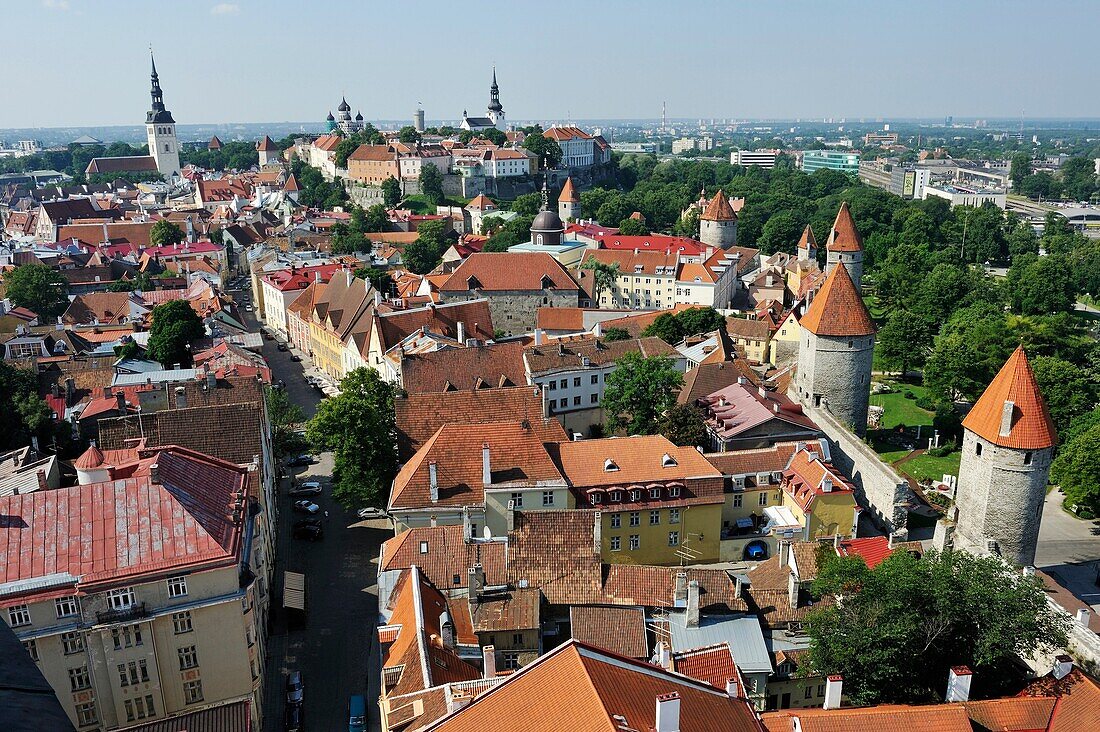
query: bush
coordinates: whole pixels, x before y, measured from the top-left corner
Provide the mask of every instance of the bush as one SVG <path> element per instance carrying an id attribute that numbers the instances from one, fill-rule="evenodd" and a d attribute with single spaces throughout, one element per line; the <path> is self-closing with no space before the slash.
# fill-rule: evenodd
<path id="1" fill-rule="evenodd" d="M 957 448 L 956 443 L 952 440 L 937 447 L 926 450 L 927 454 L 933 457 L 945 457 L 954 452 Z"/>
<path id="2" fill-rule="evenodd" d="M 903 397 L 906 399 L 913 400 L 917 398 L 913 392 L 909 390 L 905 390 L 903 393 Z"/>
<path id="3" fill-rule="evenodd" d="M 932 412 L 936 410 L 937 402 L 926 394 L 916 399 L 915 404 L 922 409 Z"/>

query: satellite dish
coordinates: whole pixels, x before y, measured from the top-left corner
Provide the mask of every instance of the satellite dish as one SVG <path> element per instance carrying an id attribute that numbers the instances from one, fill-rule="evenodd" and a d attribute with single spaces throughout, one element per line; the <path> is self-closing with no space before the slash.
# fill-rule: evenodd
<path id="1" fill-rule="evenodd" d="M 485 539 L 491 539 L 492 537 L 492 533 L 489 527 L 486 525 L 483 529 L 483 535 Z"/>

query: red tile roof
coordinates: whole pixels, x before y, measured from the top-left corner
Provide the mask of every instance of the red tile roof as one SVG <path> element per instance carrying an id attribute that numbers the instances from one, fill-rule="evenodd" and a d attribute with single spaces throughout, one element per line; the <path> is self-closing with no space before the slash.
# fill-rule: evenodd
<path id="1" fill-rule="evenodd" d="M 1076 668 L 1061 679 L 1057 679 L 1050 675 L 1034 680 L 1021 692 L 1021 696 L 1053 696 L 1059 698 L 1049 732 L 1075 732 L 1100 729 L 1100 682 Z"/>
<path id="2" fill-rule="evenodd" d="M 1058 699 L 1054 697 L 1016 697 L 963 702 L 963 706 L 978 732 L 1047 732 L 1055 714 Z M 1100 717 L 1092 721 L 1100 724 Z"/>
<path id="3" fill-rule="evenodd" d="M 581 128 L 572 125 L 560 126 L 555 125 L 541 133 L 544 137 L 560 142 L 576 138 L 585 139 L 592 139 L 591 135 L 585 132 Z"/>
<path id="4" fill-rule="evenodd" d="M 383 543 L 379 571 L 389 571 L 410 568 L 414 563 L 437 588 L 446 589 L 467 587 L 469 568 L 477 564 L 482 564 L 487 586 L 506 584 L 505 569 L 505 542 L 472 540 L 465 543 L 462 525 L 417 527 L 406 530 Z M 455 577 L 459 577 L 459 583 L 454 582 Z"/>
<path id="5" fill-rule="evenodd" d="M 446 348 L 426 353 L 406 355 L 401 361 L 402 384 L 407 393 L 440 392 L 485 389 L 520 386 L 526 384 L 526 374 L 523 359 L 523 343 L 516 341 L 462 348 Z"/>
<path id="6" fill-rule="evenodd" d="M 1051 447 L 1057 443 L 1056 431 L 1047 407 L 1022 347 L 1018 347 L 1012 354 L 963 421 L 963 426 L 984 439 L 1000 446 L 1014 449 L 1037 450 Z M 1003 416 L 1010 403 L 1012 412 L 1007 431 L 1002 430 Z"/>
<path id="7" fill-rule="evenodd" d="M 580 287 L 563 266 L 548 254 L 540 252 L 476 252 L 467 258 L 440 289 L 441 292 L 466 292 L 471 290 L 481 292 L 508 291 L 541 291 L 545 289 L 576 291 Z"/>
<path id="8" fill-rule="evenodd" d="M 662 435 L 640 435 L 622 438 L 605 438 L 563 443 L 557 448 L 563 473 L 576 488 L 583 489 L 596 486 L 619 486 L 689 480 L 693 478 L 717 478 L 721 474 L 694 448 L 677 446 Z M 666 465 L 662 455 L 668 455 L 674 460 Z M 609 459 L 614 464 L 613 470 L 607 467 Z"/>
<path id="9" fill-rule="evenodd" d="M 607 567 L 607 576 L 604 585 L 604 591 L 607 603 L 635 605 L 659 608 L 673 607 L 676 576 L 679 572 L 686 572 L 688 582 L 697 581 L 700 587 L 700 608 L 723 607 L 735 612 L 745 612 L 748 608 L 743 599 L 737 597 L 734 582 L 725 570 L 688 567 L 666 567 L 643 565 L 628 565 L 612 564 Z"/>
<path id="10" fill-rule="evenodd" d="M 281 292 L 303 290 L 315 281 L 326 283 L 338 272 L 342 270 L 342 264 L 327 264 L 325 265 L 309 266 L 300 268 L 294 267 L 284 270 L 275 271 L 261 278 L 275 289 Z"/>
<path id="11" fill-rule="evenodd" d="M 797 246 L 799 249 L 810 248 L 817 248 L 817 243 L 816 238 L 812 230 L 811 226 L 807 224 L 798 242 Z"/>
<path id="12" fill-rule="evenodd" d="M 570 626 L 573 639 L 632 658 L 649 658 L 649 651 L 646 629 L 644 610 L 640 607 L 572 606 L 570 610 Z"/>
<path id="13" fill-rule="evenodd" d="M 858 732 L 946 732 L 973 732 L 966 710 L 960 703 L 919 706 L 886 705 L 862 708 L 843 708 L 831 710 L 817 709 L 803 709 L 764 713 L 760 718 L 769 732 Z M 796 728 L 796 717 L 800 726 Z"/>
<path id="14" fill-rule="evenodd" d="M 847 202 L 843 202 L 836 217 L 827 242 L 827 250 L 833 252 L 858 252 L 863 250 L 862 239 L 853 219 Z"/>
<path id="15" fill-rule="evenodd" d="M 274 151 L 278 151 L 278 147 L 269 136 L 265 135 L 263 139 L 257 144 L 257 150 L 267 152 Z"/>
<path id="16" fill-rule="evenodd" d="M 678 673 L 709 684 L 717 689 L 726 690 L 728 679 L 738 679 L 738 673 L 731 650 L 726 642 L 675 653 L 672 657 L 673 668 Z"/>
<path id="17" fill-rule="evenodd" d="M 818 336 L 849 337 L 858 337 L 875 335 L 876 327 L 844 264 L 836 264 L 827 278 L 808 309 L 799 322 L 806 329 Z"/>
<path id="18" fill-rule="evenodd" d="M 719 221 L 728 220 L 736 220 L 737 216 L 728 199 L 722 189 L 719 189 L 708 205 L 706 209 L 700 216 L 701 220 Z"/>
<path id="19" fill-rule="evenodd" d="M 579 196 L 573 184 L 571 177 L 568 176 L 559 194 L 558 199 L 559 202 L 579 202 Z"/>
<path id="20" fill-rule="evenodd" d="M 705 455 L 709 462 L 726 476 L 740 476 L 761 473 L 779 472 L 785 469 L 800 442 L 781 442 L 767 448 L 734 451 L 723 453 L 709 453 Z"/>

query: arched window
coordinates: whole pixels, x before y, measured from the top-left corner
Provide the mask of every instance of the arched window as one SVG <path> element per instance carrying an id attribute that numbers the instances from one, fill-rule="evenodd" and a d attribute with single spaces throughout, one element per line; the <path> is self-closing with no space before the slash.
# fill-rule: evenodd
<path id="1" fill-rule="evenodd" d="M 543 235 L 539 233 L 536 237 L 536 244 L 540 246 L 543 245 Z"/>

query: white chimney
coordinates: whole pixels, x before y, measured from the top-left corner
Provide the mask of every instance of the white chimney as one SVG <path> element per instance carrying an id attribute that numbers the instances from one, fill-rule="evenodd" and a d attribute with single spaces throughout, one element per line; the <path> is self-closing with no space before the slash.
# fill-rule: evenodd
<path id="1" fill-rule="evenodd" d="M 692 580 L 688 583 L 687 594 L 687 608 L 685 616 L 685 623 L 687 627 L 698 627 L 700 611 L 699 584 L 698 580 Z"/>
<path id="2" fill-rule="evenodd" d="M 726 682 L 726 692 L 729 697 L 734 698 L 738 697 L 739 693 L 739 686 L 736 678 L 729 678 Z"/>
<path id="3" fill-rule="evenodd" d="M 1082 627 L 1088 628 L 1089 626 L 1091 614 L 1091 609 L 1087 607 L 1078 609 L 1076 616 L 1076 620 Z"/>
<path id="4" fill-rule="evenodd" d="M 472 540 L 472 525 L 468 506 L 463 506 L 462 510 L 463 532 L 463 539 L 464 543 L 470 543 Z"/>
<path id="5" fill-rule="evenodd" d="M 460 346 L 464 346 L 466 342 L 465 335 L 465 326 L 463 321 L 459 320 L 457 323 L 457 339 Z"/>
<path id="6" fill-rule="evenodd" d="M 674 581 L 674 607 L 683 607 L 686 605 L 687 591 L 687 573 L 681 571 L 676 574 Z"/>
<path id="7" fill-rule="evenodd" d="M 496 668 L 495 647 L 492 645 L 487 645 L 482 648 L 483 666 L 483 678 L 490 679 L 496 676 Z"/>
<path id="8" fill-rule="evenodd" d="M 680 695 L 676 692 L 656 696 L 656 707 L 655 732 L 680 732 Z"/>
<path id="9" fill-rule="evenodd" d="M 431 461 L 429 464 L 429 481 L 430 499 L 433 503 L 439 500 L 439 492 L 437 470 L 437 465 L 435 461 Z"/>
<path id="10" fill-rule="evenodd" d="M 895 541 L 895 535 L 893 531 L 888 534 L 888 548 L 893 550 Z"/>
<path id="11" fill-rule="evenodd" d="M 967 666 L 953 666 L 949 671 L 948 683 L 945 697 L 945 701 L 950 702 L 964 702 L 969 700 L 972 678 L 972 672 Z"/>
<path id="12" fill-rule="evenodd" d="M 534 345 L 541 345 L 543 342 L 543 330 L 540 328 L 535 328 L 534 333 Z"/>
<path id="13" fill-rule="evenodd" d="M 476 602 L 477 598 L 484 589 L 485 580 L 483 568 L 482 564 L 476 564 L 468 569 L 468 594 L 470 602 Z"/>
<path id="14" fill-rule="evenodd" d="M 1003 405 L 1001 419 L 999 434 L 1001 436 L 1008 436 L 1011 431 L 1014 412 L 1014 402 L 1010 400 L 1006 400 Z"/>
<path id="15" fill-rule="evenodd" d="M 510 499 L 507 503 L 506 512 L 506 528 L 508 532 L 514 531 L 515 511 L 515 501 Z"/>
<path id="16" fill-rule="evenodd" d="M 1060 680 L 1068 675 L 1073 669 L 1074 664 L 1070 656 L 1063 654 L 1056 657 L 1054 666 L 1051 672 L 1055 679 Z"/>
<path id="17" fill-rule="evenodd" d="M 790 542 L 782 541 L 779 545 L 779 562 L 781 567 L 787 567 L 790 563 L 790 551 L 791 547 Z"/>
<path id="18" fill-rule="evenodd" d="M 800 584 L 797 576 L 793 571 L 789 573 L 788 580 L 788 601 L 791 608 L 797 608 L 798 606 Z"/>
<path id="19" fill-rule="evenodd" d="M 602 512 L 597 509 L 594 513 L 593 538 L 593 551 L 598 555 L 602 552 Z"/>
<path id="20" fill-rule="evenodd" d="M 841 704 L 843 680 L 843 674 L 830 675 L 827 679 L 825 697 L 823 708 L 827 710 L 840 708 Z"/>
<path id="21" fill-rule="evenodd" d="M 662 640 L 657 643 L 656 655 L 658 665 L 666 670 L 672 671 L 671 649 L 668 642 L 664 640 Z"/>
<path id="22" fill-rule="evenodd" d="M 490 450 L 488 442 L 484 442 L 482 448 L 482 476 L 483 486 L 487 486 L 491 485 L 492 481 L 490 462 Z"/>

